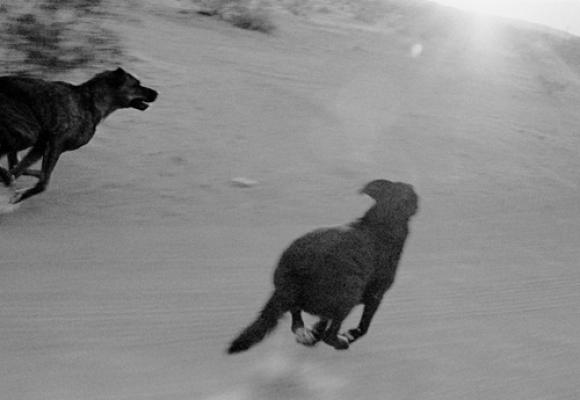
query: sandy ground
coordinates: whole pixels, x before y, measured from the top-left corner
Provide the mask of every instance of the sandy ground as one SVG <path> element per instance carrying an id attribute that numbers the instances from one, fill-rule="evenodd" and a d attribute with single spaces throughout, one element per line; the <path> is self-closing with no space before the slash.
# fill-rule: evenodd
<path id="1" fill-rule="evenodd" d="M 162 13 L 141 12 L 118 27 L 135 61 L 125 67 L 160 92 L 160 99 L 145 112 L 121 110 L 107 119 L 89 146 L 61 158 L 48 192 L 23 203 L 15 212 L 0 215 L 0 398 L 23 400 L 250 399 L 580 399 L 580 271 L 578 267 L 580 235 L 580 112 L 580 82 L 578 66 L 563 58 L 545 41 L 461 19 L 438 21 L 443 14 L 424 15 L 412 26 L 393 18 L 381 27 L 333 22 L 331 14 L 309 19 L 276 14 L 277 31 L 271 35 L 243 31 L 211 19 L 169 11 Z M 363 183 L 376 177 L 412 182 L 421 196 L 421 213 L 415 218 L 396 284 L 386 297 L 367 336 L 343 353 L 322 345 L 310 350 L 294 343 L 287 317 L 272 336 L 242 356 L 225 356 L 227 343 L 254 317 L 271 290 L 271 272 L 279 254 L 293 238 L 315 227 L 345 223 L 359 216 L 371 202 L 355 193 Z M 238 176 L 258 181 L 256 186 L 240 189 L 229 182 Z M 360 311 L 356 310 L 347 325 L 355 324 Z M 4 200 L 11 192 L 0 187 Z M 32 183 L 22 178 L 18 188 Z"/>

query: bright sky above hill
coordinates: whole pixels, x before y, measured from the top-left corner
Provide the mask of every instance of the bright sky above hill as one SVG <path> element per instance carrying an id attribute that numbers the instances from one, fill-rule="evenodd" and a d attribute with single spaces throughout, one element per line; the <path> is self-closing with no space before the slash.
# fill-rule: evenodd
<path id="1" fill-rule="evenodd" d="M 434 1 L 446 5 L 466 10 L 496 15 L 511 18 L 520 19 L 542 24 L 580 36 L 580 0 L 433 0 Z"/>

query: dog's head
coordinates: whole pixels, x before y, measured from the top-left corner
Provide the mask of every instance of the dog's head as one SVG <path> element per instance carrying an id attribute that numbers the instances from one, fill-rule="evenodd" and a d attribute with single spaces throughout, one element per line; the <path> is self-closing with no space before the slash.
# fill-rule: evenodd
<path id="1" fill-rule="evenodd" d="M 132 108 L 143 111 L 148 108 L 150 103 L 156 100 L 158 93 L 154 90 L 141 85 L 139 80 L 121 68 L 118 68 L 113 71 L 107 71 L 103 73 L 111 88 L 114 101 L 119 108 Z"/>
<path id="2" fill-rule="evenodd" d="M 413 186 L 409 184 L 401 182 L 393 182 L 382 179 L 374 180 L 368 183 L 361 189 L 360 193 L 366 194 L 375 200 L 377 204 L 383 211 L 387 211 L 391 215 L 397 215 L 409 218 L 418 212 L 418 196 L 415 192 Z"/>

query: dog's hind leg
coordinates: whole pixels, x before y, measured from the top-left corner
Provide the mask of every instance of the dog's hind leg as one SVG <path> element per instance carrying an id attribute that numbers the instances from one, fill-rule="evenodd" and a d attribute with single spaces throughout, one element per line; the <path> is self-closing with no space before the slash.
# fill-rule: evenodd
<path id="1" fill-rule="evenodd" d="M 301 314 L 301 310 L 298 308 L 293 308 L 291 311 L 292 322 L 291 327 L 292 332 L 296 333 L 297 330 L 300 329 L 304 328 L 304 323 Z"/>
<path id="2" fill-rule="evenodd" d="M 12 183 L 14 179 L 10 172 L 1 166 L 0 167 L 0 179 L 4 184 L 6 186 L 10 186 Z M 3 155 L 7 154 L 11 153 L 2 148 L 2 145 L 0 145 L 0 159 Z"/>
<path id="3" fill-rule="evenodd" d="M 60 156 L 61 152 L 62 151 L 53 144 L 47 146 L 43 158 L 41 171 L 39 175 L 39 179 L 35 186 L 23 191 L 17 192 L 15 196 L 11 199 L 11 203 L 16 204 L 30 197 L 45 191 L 48 186 L 52 172 Z M 23 166 L 25 159 L 34 151 L 34 147 L 28 155 L 22 160 L 16 168 L 20 173 L 24 169 Z"/>
<path id="4" fill-rule="evenodd" d="M 321 340 L 325 333 L 328 327 L 330 321 L 326 318 L 322 318 L 315 323 L 311 330 L 302 326 L 302 330 L 294 331 L 296 335 L 296 341 L 306 346 L 312 346 L 316 344 Z"/>
<path id="5" fill-rule="evenodd" d="M 18 164 L 18 161 L 17 152 L 13 151 L 9 151 L 7 155 L 8 163 L 8 169 L 11 170 Z"/>
<path id="6" fill-rule="evenodd" d="M 349 342 L 347 338 L 342 335 L 339 335 L 340 328 L 344 319 L 345 318 L 338 318 L 332 320 L 328 328 L 323 335 L 322 340 L 329 345 L 333 347 L 337 350 L 344 350 L 349 348 Z"/>
<path id="7" fill-rule="evenodd" d="M 8 156 L 9 158 L 10 172 L 14 177 L 15 179 L 22 175 L 26 175 L 33 176 L 39 179 L 41 178 L 42 171 L 38 170 L 29 170 L 28 168 L 42 158 L 47 146 L 43 143 L 39 143 L 34 146 L 25 156 L 20 162 L 18 162 L 16 153 L 10 154 L 10 152 Z"/>
<path id="8" fill-rule="evenodd" d="M 312 329 L 312 333 L 315 337 L 316 341 L 320 341 L 322 338 L 327 329 L 329 324 L 329 320 L 325 318 L 320 318 L 320 320 L 315 323 Z"/>
<path id="9" fill-rule="evenodd" d="M 13 177 L 9 172 L 9 171 L 0 166 L 0 178 L 4 184 L 6 186 L 10 186 L 13 182 L 14 178 Z"/>
<path id="10" fill-rule="evenodd" d="M 297 308 L 291 310 L 292 320 L 292 326 L 291 328 L 296 337 L 297 342 L 306 346 L 312 346 L 316 344 L 321 338 L 316 336 L 313 331 L 305 327 L 301 314 L 301 310 Z"/>

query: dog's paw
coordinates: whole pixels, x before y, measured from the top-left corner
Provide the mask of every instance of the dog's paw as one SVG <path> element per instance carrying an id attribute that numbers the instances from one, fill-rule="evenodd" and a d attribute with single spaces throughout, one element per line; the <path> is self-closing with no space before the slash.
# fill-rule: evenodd
<path id="1" fill-rule="evenodd" d="M 11 197 L 7 195 L 4 195 L 0 193 L 0 214 L 6 214 L 11 213 L 18 209 L 20 205 L 21 204 L 15 204 L 11 203 Z"/>
<path id="2" fill-rule="evenodd" d="M 333 347 L 337 350 L 345 350 L 349 348 L 349 343 L 348 338 L 341 334 L 340 334 L 333 338 L 328 338 L 324 339 L 324 342 Z"/>
<path id="3" fill-rule="evenodd" d="M 317 337 L 314 334 L 310 329 L 304 328 L 299 328 L 294 332 L 296 337 L 296 341 L 301 344 L 309 347 L 315 345 L 318 341 Z"/>
<path id="4" fill-rule="evenodd" d="M 23 199 L 23 194 L 27 191 L 23 189 L 24 190 L 20 190 L 16 191 L 10 199 L 10 201 L 9 199 L 10 204 L 16 204 L 22 201 Z"/>
<path id="5" fill-rule="evenodd" d="M 2 178 L 1 180 L 5 187 L 10 187 L 14 184 L 15 180 L 15 179 L 13 175 L 9 173 L 5 174 L 2 174 L 1 177 Z"/>
<path id="6" fill-rule="evenodd" d="M 339 335 L 340 336 L 344 337 L 350 343 L 352 343 L 362 336 L 362 334 L 359 328 L 353 328 L 355 329 L 351 329 L 346 332 Z"/>

